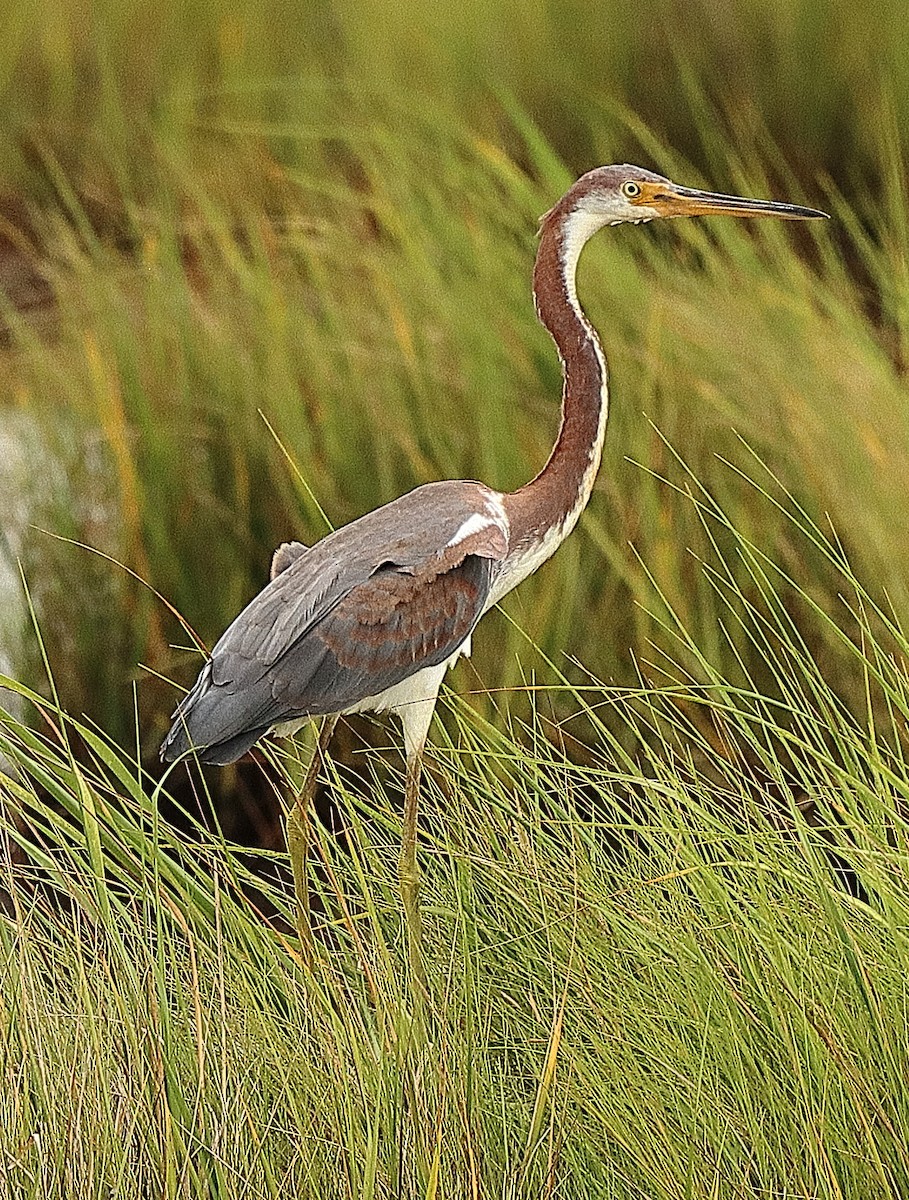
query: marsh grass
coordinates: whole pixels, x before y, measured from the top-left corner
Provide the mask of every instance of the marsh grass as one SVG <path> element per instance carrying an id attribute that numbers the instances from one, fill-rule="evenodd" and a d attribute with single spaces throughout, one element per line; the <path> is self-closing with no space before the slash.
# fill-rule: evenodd
<path id="1" fill-rule="evenodd" d="M 372 0 L 358 5 L 291 0 L 194 0 L 152 8 L 136 0 L 23 0 L 10 6 L 0 58 L 0 95 L 6 117 L 0 136 L 0 177 L 45 198 L 55 190 L 42 167 L 41 152 L 51 150 L 68 172 L 103 196 L 109 185 L 144 188 L 150 179 L 148 145 L 137 154 L 137 137 L 177 147 L 195 144 L 194 122 L 219 121 L 242 115 L 310 129 L 338 115 L 326 99 L 324 84 L 346 79 L 373 109 L 383 94 L 397 97 L 405 121 L 426 110 L 459 116 L 491 142 L 510 136 L 498 104 L 501 94 L 513 96 L 576 167 L 614 158 L 615 110 L 624 107 L 701 167 L 722 175 L 730 143 L 753 151 L 766 129 L 788 162 L 811 175 L 821 165 L 844 184 L 862 183 L 862 191 L 880 182 L 881 145 L 892 131 L 905 149 L 909 113 L 908 36 L 902 6 L 892 0 L 872 0 L 860 9 L 846 0 L 717 5 L 714 0 L 644 0 L 633 9 L 617 0 L 556 6 L 513 0 L 468 0 L 449 13 L 410 1 Z"/>
<path id="2" fill-rule="evenodd" d="M 755 492 L 756 506 L 786 511 L 793 541 L 828 557 L 843 581 L 843 619 L 836 622 L 701 491 L 693 505 L 706 530 L 724 534 L 756 589 L 756 600 L 730 581 L 729 552 L 704 561 L 729 617 L 778 681 L 775 696 L 727 678 L 676 617 L 667 618 L 679 654 L 661 689 L 559 685 L 594 735 L 581 765 L 564 752 L 573 724 L 553 725 L 540 696 L 529 725 L 493 726 L 451 694 L 427 778 L 422 840 L 424 952 L 432 997 L 424 1021 L 414 1025 L 397 888 L 398 801 L 377 782 L 365 787 L 328 761 L 326 781 L 337 795 L 340 829 L 313 828 L 314 965 L 305 967 L 294 930 L 296 899 L 280 854 L 251 856 L 200 826 L 189 844 L 160 817 L 163 788 L 96 730 L 51 707 L 46 736 L 7 718 L 0 741 L 16 773 L 4 783 L 9 847 L 2 983 L 4 1188 L 9 1196 L 231 1196 L 326 1195 L 702 1197 L 726 1196 L 901 1197 L 907 1188 L 907 859 L 905 723 L 909 710 L 904 635 L 852 572 L 839 547 L 767 480 Z M 812 628 L 842 643 L 868 698 L 865 714 L 849 713 L 807 647 Z M 300 776 L 285 746 L 267 768 L 288 801 Z M 615 722 L 632 727 L 637 754 L 627 754 Z M 89 751 L 78 763 L 67 747 L 76 739 Z M 697 680 L 680 663 L 697 659 Z"/>
<path id="3" fill-rule="evenodd" d="M 907 1194 L 906 873 L 907 359 L 906 27 L 902 6 L 729 6 L 607 5 L 553 29 L 553 10 L 463 4 L 434 32 L 408 4 L 300 9 L 295 4 L 16 5 L 0 48 L 2 227 L 44 308 L 5 297 L 0 448 L 4 553 L 21 564 L 29 601 L 3 606 L 16 715 L 2 718 L 4 873 L 0 1196 L 276 1196 L 902 1197 Z M 328 766 L 334 824 L 314 827 L 309 881 L 318 952 L 310 970 L 295 937 L 296 900 L 284 850 L 250 852 L 220 835 L 225 775 L 147 772 L 179 682 L 265 578 L 270 548 L 290 536 L 308 540 L 430 478 L 463 476 L 516 487 L 544 462 L 555 426 L 559 368 L 528 295 L 536 221 L 581 168 L 628 158 L 713 187 L 818 203 L 836 218 L 824 228 L 691 222 L 604 235 L 585 255 L 580 290 L 611 356 L 613 409 L 603 472 L 581 526 L 554 562 L 487 618 L 446 694 L 427 779 L 422 834 L 427 1015 L 415 1023 L 397 890 L 400 775 L 374 748 Z M 261 789 L 288 805 L 305 769 L 304 746 L 282 746 L 262 769 Z"/>

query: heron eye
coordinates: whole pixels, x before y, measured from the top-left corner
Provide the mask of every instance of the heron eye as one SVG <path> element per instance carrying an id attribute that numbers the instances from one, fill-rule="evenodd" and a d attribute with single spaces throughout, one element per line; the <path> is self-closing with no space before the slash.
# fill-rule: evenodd
<path id="1" fill-rule="evenodd" d="M 621 190 L 627 198 L 635 198 L 641 194 L 641 188 L 639 184 L 630 180 L 623 183 Z"/>

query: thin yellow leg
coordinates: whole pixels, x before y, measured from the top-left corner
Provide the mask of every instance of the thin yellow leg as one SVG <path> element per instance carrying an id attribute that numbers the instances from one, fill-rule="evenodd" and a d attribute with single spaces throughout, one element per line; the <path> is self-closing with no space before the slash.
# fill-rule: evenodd
<path id="1" fill-rule="evenodd" d="M 323 718 L 318 736 L 301 790 L 298 794 L 287 818 L 287 842 L 290 855 L 297 905 L 297 927 L 303 954 L 307 962 L 311 962 L 313 951 L 308 874 L 308 863 L 310 832 L 309 825 L 311 808 L 321 770 L 324 765 L 329 743 L 338 721 L 338 715 L 330 715 Z"/>
<path id="2" fill-rule="evenodd" d="M 404 912 L 409 964 L 413 981 L 422 999 L 429 996 L 422 954 L 422 926 L 419 901 L 420 877 L 417 861 L 417 847 L 418 831 L 417 820 L 422 757 L 422 750 L 408 756 L 407 764 L 401 853 L 399 863 L 399 876 Z"/>

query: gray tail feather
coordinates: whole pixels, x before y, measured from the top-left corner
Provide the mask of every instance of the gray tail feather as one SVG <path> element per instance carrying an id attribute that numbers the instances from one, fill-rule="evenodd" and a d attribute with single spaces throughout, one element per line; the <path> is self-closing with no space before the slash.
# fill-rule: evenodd
<path id="1" fill-rule="evenodd" d="M 161 746 L 160 755 L 162 762 L 173 762 L 187 755 L 194 755 L 202 763 L 223 766 L 234 762 L 250 749 L 269 729 L 269 725 L 256 729 L 244 731 L 232 737 L 211 744 L 198 746 L 191 739 L 191 731 L 184 716 L 180 716 L 175 721 Z"/>
<path id="2" fill-rule="evenodd" d="M 252 714 L 246 705 L 244 714 L 231 714 L 229 701 L 214 696 L 211 681 L 211 665 L 209 661 L 203 669 L 195 684 L 176 709 L 172 725 L 161 746 L 160 755 L 162 761 L 172 762 L 192 753 L 202 762 L 217 765 L 226 765 L 237 760 L 260 738 L 267 732 L 275 721 L 263 719 L 264 713 Z"/>

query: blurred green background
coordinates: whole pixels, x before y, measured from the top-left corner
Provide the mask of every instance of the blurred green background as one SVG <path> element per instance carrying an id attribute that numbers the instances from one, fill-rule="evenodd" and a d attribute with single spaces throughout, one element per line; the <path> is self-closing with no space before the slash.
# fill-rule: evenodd
<path id="1" fill-rule="evenodd" d="M 827 612 L 842 612 L 839 574 L 820 553 L 815 561 L 749 480 L 792 498 L 823 526 L 832 525 L 858 570 L 903 618 L 909 603 L 909 392 L 909 258 L 905 168 L 909 122 L 909 28 L 903 3 L 802 0 L 587 2 L 344 3 L 19 0 L 7 10 L 0 52 L 0 276 L 5 334 L 0 352 L 0 480 L 5 567 L 0 643 L 8 670 L 46 690 L 45 670 L 17 579 L 19 561 L 63 704 L 152 758 L 178 692 L 158 675 L 189 684 L 199 661 L 178 648 L 191 641 L 149 583 L 209 644 L 266 579 L 271 547 L 292 536 L 309 542 L 339 523 L 434 477 L 472 477 L 515 488 L 542 465 L 555 431 L 560 383 L 557 357 L 535 318 L 529 289 L 537 219 L 579 172 L 608 161 L 634 161 L 690 183 L 814 204 L 835 215 L 824 228 L 691 222 L 605 233 L 584 257 L 580 290 L 611 358 L 613 409 L 604 468 L 583 524 L 558 557 L 488 619 L 451 685 L 489 707 L 484 691 L 554 677 L 527 637 L 567 673 L 621 683 L 661 675 L 664 654 L 680 656 L 662 623 L 673 608 L 721 669 L 773 689 L 766 662 L 740 637 L 701 558 L 713 552 L 688 490 L 705 485 L 737 524 Z M 809 647 L 846 703 L 864 702 L 852 661 L 836 639 Z M 746 599 L 755 586 L 729 551 L 728 568 Z M 557 717 L 571 712 L 570 698 L 551 698 Z"/>

